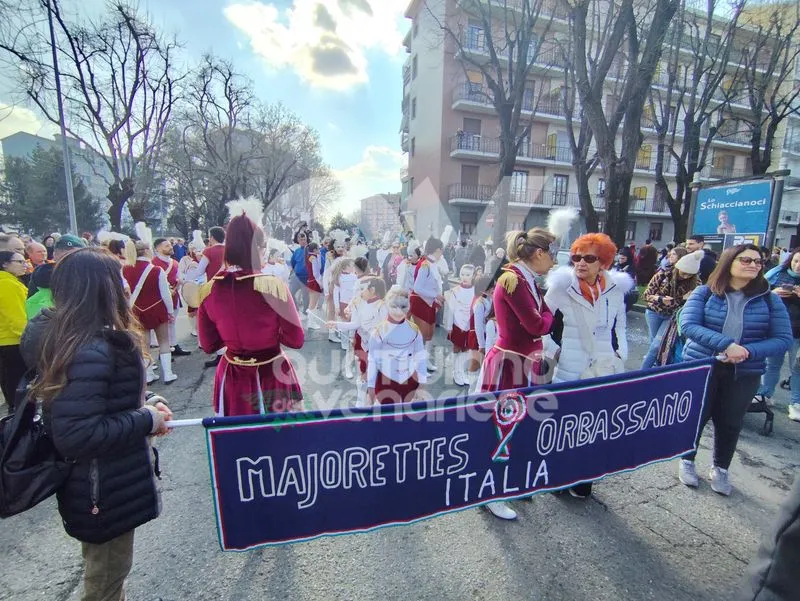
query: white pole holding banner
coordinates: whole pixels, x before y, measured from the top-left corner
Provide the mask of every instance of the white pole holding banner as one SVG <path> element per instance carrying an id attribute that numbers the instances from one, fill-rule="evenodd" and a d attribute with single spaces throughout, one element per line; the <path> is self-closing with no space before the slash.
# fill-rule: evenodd
<path id="1" fill-rule="evenodd" d="M 202 417 L 197 419 L 170 420 L 165 422 L 165 425 L 170 428 L 174 428 L 196 426 L 200 426 L 203 422 Z"/>

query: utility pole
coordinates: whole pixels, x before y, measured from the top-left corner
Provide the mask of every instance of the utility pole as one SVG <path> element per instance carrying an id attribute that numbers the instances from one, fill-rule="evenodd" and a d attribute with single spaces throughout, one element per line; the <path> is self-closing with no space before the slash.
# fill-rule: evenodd
<path id="1" fill-rule="evenodd" d="M 47 0 L 47 7 L 50 38 L 57 98 L 63 157 L 70 226 L 70 233 L 78 236 L 78 231 L 73 188 L 71 162 L 66 134 L 63 104 L 63 99 L 61 89 L 60 74 L 58 66 L 57 51 L 53 20 L 53 12 L 51 6 L 51 0 Z"/>

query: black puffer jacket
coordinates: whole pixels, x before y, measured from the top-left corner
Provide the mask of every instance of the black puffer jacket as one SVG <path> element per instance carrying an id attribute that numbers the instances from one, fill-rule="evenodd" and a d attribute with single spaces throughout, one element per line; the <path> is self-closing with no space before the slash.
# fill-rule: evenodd
<path id="1" fill-rule="evenodd" d="M 47 407 L 45 418 L 57 449 L 63 456 L 76 461 L 67 482 L 57 494 L 59 509 L 67 533 L 77 539 L 89 543 L 103 543 L 155 518 L 160 512 L 160 496 L 155 482 L 149 436 L 153 423 L 151 412 L 143 407 L 145 382 L 144 369 L 140 353 L 126 333 L 108 331 L 97 335 L 89 344 L 79 350 L 67 374 L 67 384 Z M 23 334 L 21 349 L 28 366 L 35 366 L 41 340 L 50 320 L 51 312 L 45 311 L 31 321 Z"/>
<path id="2" fill-rule="evenodd" d="M 798 587 L 797 570 L 800 565 L 800 478 L 797 478 L 791 493 L 782 506 L 777 523 L 759 548 L 757 556 L 748 569 L 746 581 L 741 594 L 738 598 L 742 601 L 795 601 L 800 598 Z"/>

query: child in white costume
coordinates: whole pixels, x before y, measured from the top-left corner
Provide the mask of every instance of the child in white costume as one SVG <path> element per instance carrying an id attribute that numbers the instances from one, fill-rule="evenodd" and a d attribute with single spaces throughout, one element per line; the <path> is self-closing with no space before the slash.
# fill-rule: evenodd
<path id="1" fill-rule="evenodd" d="M 419 394 L 419 386 L 425 384 L 427 380 L 426 356 L 423 337 L 417 326 L 408 319 L 410 304 L 408 292 L 398 286 L 393 286 L 386 296 L 385 302 L 388 315 L 370 334 L 368 350 L 367 384 L 369 401 L 373 404 L 389 404 L 413 401 Z"/>
<path id="2" fill-rule="evenodd" d="M 469 339 L 469 358 L 467 362 L 467 378 L 471 393 L 477 391 L 480 369 L 487 350 L 494 344 L 495 336 L 490 345 L 487 341 L 487 323 L 492 310 L 492 298 L 495 282 L 491 276 L 481 276 L 475 280 L 475 296 L 470 309 L 471 313 Z"/>
<path id="3" fill-rule="evenodd" d="M 388 315 L 383 299 L 385 295 L 385 284 L 381 278 L 374 276 L 363 276 L 359 282 L 359 295 L 354 298 L 345 314 L 349 316 L 349 321 L 332 321 L 327 324 L 329 328 L 336 328 L 341 332 L 355 332 L 353 347 L 355 356 L 358 361 L 359 377 L 356 382 L 357 386 L 357 407 L 367 407 L 366 403 L 368 351 L 371 333 L 377 325 L 385 320 Z"/>
<path id="4" fill-rule="evenodd" d="M 472 264 L 465 264 L 461 269 L 459 274 L 460 282 L 458 286 L 451 289 L 445 294 L 445 304 L 444 325 L 448 333 L 448 340 L 453 344 L 453 380 L 455 385 L 460 386 L 468 385 L 467 368 L 466 363 L 468 359 L 470 325 L 471 319 L 471 309 L 475 296 L 475 291 L 473 282 L 474 268 Z"/>

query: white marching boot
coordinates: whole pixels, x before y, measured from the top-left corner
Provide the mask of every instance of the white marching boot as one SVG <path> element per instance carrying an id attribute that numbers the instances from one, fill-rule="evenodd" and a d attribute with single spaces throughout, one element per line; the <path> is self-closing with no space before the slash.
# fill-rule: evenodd
<path id="1" fill-rule="evenodd" d="M 170 353 L 161 353 L 160 356 L 160 360 L 162 371 L 162 382 L 165 384 L 169 384 L 173 382 L 177 379 L 177 375 L 172 372 L 172 364 L 171 366 L 172 354 Z"/>
<path id="2" fill-rule="evenodd" d="M 146 374 L 146 379 L 148 385 L 159 379 L 155 372 L 155 367 L 151 360 L 147 367 Z"/>
<path id="3" fill-rule="evenodd" d="M 345 356 L 344 363 L 344 374 L 346 379 L 352 379 L 354 376 L 353 366 L 354 362 L 354 352 L 352 346 L 348 346 Z"/>
<path id="4" fill-rule="evenodd" d="M 359 378 L 356 383 L 357 389 L 356 408 L 364 408 L 368 407 L 367 396 L 367 385 L 366 381 L 363 381 Z"/>
<path id="5" fill-rule="evenodd" d="M 505 520 L 514 520 L 518 517 L 516 512 L 504 501 L 498 501 L 496 502 L 487 503 L 484 507 L 496 517 Z"/>
<path id="6" fill-rule="evenodd" d="M 433 364 L 434 355 L 434 351 L 433 342 L 432 340 L 425 343 L 425 348 L 427 360 L 427 372 L 433 372 L 437 371 L 437 367 Z"/>
<path id="7" fill-rule="evenodd" d="M 453 379 L 454 385 L 459 386 L 463 386 L 464 382 L 462 372 L 462 363 L 461 359 L 462 353 L 453 353 Z"/>
<path id="8" fill-rule="evenodd" d="M 310 330 L 317 330 L 321 329 L 321 320 L 316 313 L 316 312 L 308 308 L 306 312 L 308 316 L 307 323 L 307 328 Z"/>

